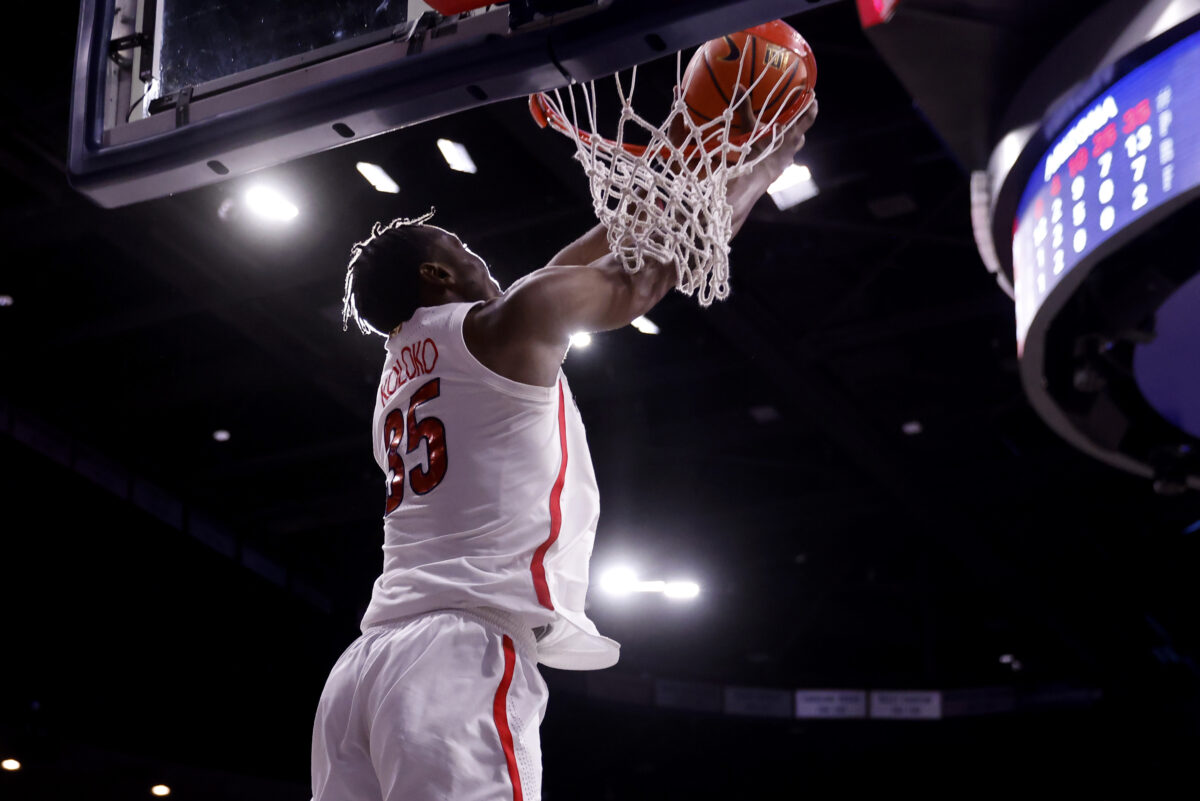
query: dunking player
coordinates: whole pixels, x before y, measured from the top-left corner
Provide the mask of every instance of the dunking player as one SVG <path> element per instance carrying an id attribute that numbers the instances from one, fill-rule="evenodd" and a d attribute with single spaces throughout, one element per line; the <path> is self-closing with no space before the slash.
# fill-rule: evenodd
<path id="1" fill-rule="evenodd" d="M 502 291 L 483 261 L 452 233 L 425 223 L 429 216 L 374 226 L 371 238 L 354 246 L 346 280 L 344 318 L 354 317 L 363 331 L 386 335 L 386 354 L 374 415 L 374 456 L 386 475 L 383 567 L 356 639 L 333 666 L 316 713 L 312 752 L 314 801 L 429 801 L 433 799 L 537 801 L 541 792 L 540 727 L 548 692 L 536 664 L 579 670 L 606 668 L 617 662 L 619 644 L 600 635 L 583 610 L 599 501 L 584 429 L 561 367 L 572 332 L 613 330 L 648 312 L 676 283 L 676 265 L 654 262 L 632 275 L 608 252 L 605 230 L 598 226 L 559 252 L 551 262 Z M 736 233 L 756 201 L 792 160 L 816 116 L 815 103 L 774 154 L 728 185 Z"/>

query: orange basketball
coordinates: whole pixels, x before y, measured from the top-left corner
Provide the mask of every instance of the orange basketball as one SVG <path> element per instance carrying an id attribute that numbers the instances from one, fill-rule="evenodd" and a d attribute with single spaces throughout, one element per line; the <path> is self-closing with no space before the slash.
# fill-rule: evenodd
<path id="1" fill-rule="evenodd" d="M 806 108 L 813 96 L 816 79 L 816 63 L 809 45 L 795 29 L 780 19 L 710 41 L 701 46 L 690 60 L 681 83 L 690 116 L 700 126 L 718 117 L 736 100 L 735 116 L 731 124 L 730 138 L 751 133 L 749 120 L 740 112 L 746 93 L 755 116 L 766 123 L 778 114 L 775 123 L 781 126 Z"/>

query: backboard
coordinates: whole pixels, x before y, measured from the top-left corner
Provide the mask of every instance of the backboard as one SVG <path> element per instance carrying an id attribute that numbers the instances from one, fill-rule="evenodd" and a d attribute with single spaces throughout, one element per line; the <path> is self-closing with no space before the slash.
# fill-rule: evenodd
<path id="1" fill-rule="evenodd" d="M 601 77 L 730 32 L 843 0 L 520 0 L 499 4 L 446 0 L 290 0 L 82 0 L 72 100 L 68 170 L 72 185 L 104 207 L 116 207 L 180 192 L 465 109 Z"/>

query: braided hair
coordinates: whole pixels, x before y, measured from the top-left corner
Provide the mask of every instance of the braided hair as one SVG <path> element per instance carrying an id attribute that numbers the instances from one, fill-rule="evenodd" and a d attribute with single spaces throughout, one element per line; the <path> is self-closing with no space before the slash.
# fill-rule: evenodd
<path id="1" fill-rule="evenodd" d="M 425 223 L 433 217 L 435 209 L 431 208 L 429 212 L 412 219 L 398 218 L 385 225 L 378 222 L 373 223 L 370 237 L 353 245 L 345 279 L 342 316 L 343 331 L 348 330 L 348 321 L 353 318 L 362 333 L 385 336 L 410 317 L 420 304 L 420 284 L 418 268 L 421 263 L 431 260 L 433 241 L 422 229 Z"/>

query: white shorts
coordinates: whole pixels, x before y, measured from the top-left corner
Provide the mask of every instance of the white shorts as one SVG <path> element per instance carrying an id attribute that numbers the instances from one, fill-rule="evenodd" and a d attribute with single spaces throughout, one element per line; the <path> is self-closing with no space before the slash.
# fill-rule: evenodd
<path id="1" fill-rule="evenodd" d="M 351 644 L 333 666 L 320 699 L 314 726 L 311 764 L 313 801 L 539 801 L 541 794 L 541 756 L 538 729 L 546 711 L 547 687 L 537 667 L 534 635 L 507 616 L 491 610 L 440 610 L 371 627 Z"/>

